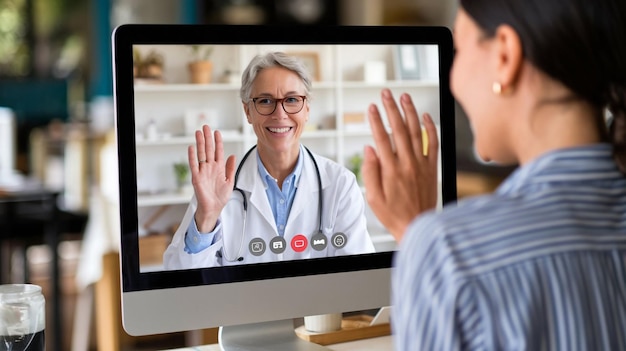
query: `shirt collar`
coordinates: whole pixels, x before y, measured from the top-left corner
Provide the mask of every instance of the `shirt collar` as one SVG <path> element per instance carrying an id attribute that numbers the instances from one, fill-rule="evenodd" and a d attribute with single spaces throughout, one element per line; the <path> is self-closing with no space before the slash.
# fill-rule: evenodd
<path id="1" fill-rule="evenodd" d="M 299 180 L 302 172 L 303 164 L 303 160 L 302 153 L 303 155 L 302 144 L 300 146 L 297 163 L 293 171 L 285 178 L 288 179 L 293 178 L 293 183 L 296 187 Z M 267 189 L 268 184 L 268 180 L 276 181 L 276 179 L 272 177 L 266 169 L 261 160 L 259 153 L 257 148 L 256 154 L 258 169 L 259 174 L 264 183 Z"/>
<path id="2" fill-rule="evenodd" d="M 612 145 L 605 143 L 549 151 L 514 171 L 500 186 L 497 190 L 497 194 L 508 194 L 521 191 L 525 186 L 551 182 L 599 180 L 600 179 L 613 179 L 623 177 L 612 157 Z"/>

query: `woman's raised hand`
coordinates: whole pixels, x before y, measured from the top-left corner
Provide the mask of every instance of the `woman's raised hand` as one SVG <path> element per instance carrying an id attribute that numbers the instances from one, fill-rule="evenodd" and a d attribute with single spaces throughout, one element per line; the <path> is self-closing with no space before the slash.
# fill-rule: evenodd
<path id="1" fill-rule="evenodd" d="M 428 140 L 427 152 L 423 151 L 422 130 L 416 109 L 409 95 L 401 94 L 400 103 L 404 115 L 404 119 L 389 89 L 384 89 L 381 94 L 383 104 L 392 130 L 391 137 L 386 131 L 377 107 L 371 104 L 368 111 L 369 121 L 376 147 L 366 146 L 364 152 L 364 161 L 362 170 L 366 191 L 366 199 L 372 210 L 381 222 L 399 242 L 411 221 L 418 215 L 425 211 L 436 207 L 438 193 L 437 188 L 437 165 L 439 145 L 436 128 L 429 114 L 423 114 L 423 121 Z"/>
<path id="2" fill-rule="evenodd" d="M 219 131 L 212 132 L 209 126 L 203 125 L 202 130 L 195 131 L 196 147 L 188 146 L 188 160 L 191 172 L 191 178 L 198 205 L 195 215 L 196 224 L 199 232 L 209 232 L 213 230 L 219 216 L 229 199 L 233 190 L 235 167 L 235 156 L 231 154 L 225 162 L 222 137 Z"/>

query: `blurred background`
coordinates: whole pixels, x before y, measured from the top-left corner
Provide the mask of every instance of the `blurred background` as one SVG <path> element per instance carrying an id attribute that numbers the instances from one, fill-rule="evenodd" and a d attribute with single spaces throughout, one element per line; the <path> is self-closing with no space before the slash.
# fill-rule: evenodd
<path id="1" fill-rule="evenodd" d="M 215 330 L 136 338 L 125 335 L 119 317 L 119 278 L 114 243 L 101 243 L 102 247 L 112 246 L 112 255 L 104 255 L 101 264 L 90 271 L 98 277 L 95 282 L 81 277 L 82 257 L 90 250 L 82 245 L 85 232 L 97 233 L 114 224 L 93 218 L 103 214 L 94 212 L 94 195 L 101 167 L 117 167 L 103 161 L 99 152 L 102 146 L 113 141 L 113 95 L 111 52 L 111 33 L 116 26 L 129 23 L 191 24 L 288 24 L 296 26 L 322 25 L 439 25 L 451 28 L 457 7 L 456 0 L 205 0 L 0 0 L 0 236 L 2 247 L 0 272 L 3 284 L 14 282 L 29 282 L 43 286 L 48 308 L 46 335 L 48 350 L 154 350 L 213 342 Z M 462 110 L 456 108 L 459 197 L 491 192 L 511 170 L 483 164 L 474 157 L 470 129 Z M 54 223 L 54 235 L 49 234 L 51 219 Z M 54 200 L 52 212 L 45 201 Z M 30 197 L 21 197 L 26 192 Z"/>

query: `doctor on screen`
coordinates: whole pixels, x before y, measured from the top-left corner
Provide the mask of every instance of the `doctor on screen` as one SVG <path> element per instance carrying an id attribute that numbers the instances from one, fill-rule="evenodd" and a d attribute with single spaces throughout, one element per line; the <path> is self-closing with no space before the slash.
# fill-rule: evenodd
<path id="1" fill-rule="evenodd" d="M 196 132 L 196 147 L 189 146 L 188 157 L 195 194 L 176 233 L 164 254 L 164 269 L 183 269 L 313 258 L 375 252 L 366 225 L 364 198 L 353 173 L 333 161 L 313 153 L 300 143 L 300 137 L 309 118 L 311 79 L 303 63 L 295 58 L 279 52 L 255 56 L 244 71 L 240 93 L 245 114 L 257 137 L 257 144 L 236 164 L 233 154 L 225 160 L 221 135 L 207 126 Z"/>

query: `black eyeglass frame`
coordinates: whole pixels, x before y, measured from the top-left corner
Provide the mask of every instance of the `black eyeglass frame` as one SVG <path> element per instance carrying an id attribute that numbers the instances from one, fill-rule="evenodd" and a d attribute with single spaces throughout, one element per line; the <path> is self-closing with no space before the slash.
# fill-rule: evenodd
<path id="1" fill-rule="evenodd" d="M 277 99 L 269 96 L 265 97 L 259 97 L 251 98 L 250 100 L 253 104 L 255 109 L 260 115 L 267 116 L 271 115 L 275 112 L 279 102 L 280 102 L 284 112 L 288 114 L 296 114 L 303 110 L 307 97 L 306 95 L 291 95 L 280 99 Z M 293 98 L 298 97 L 302 98 L 302 104 L 299 110 L 295 112 L 288 112 L 285 108 L 284 104 L 284 100 L 289 98 Z M 255 102 L 259 99 L 269 99 L 274 100 L 274 106 L 271 112 L 267 113 L 260 112 Z"/>

